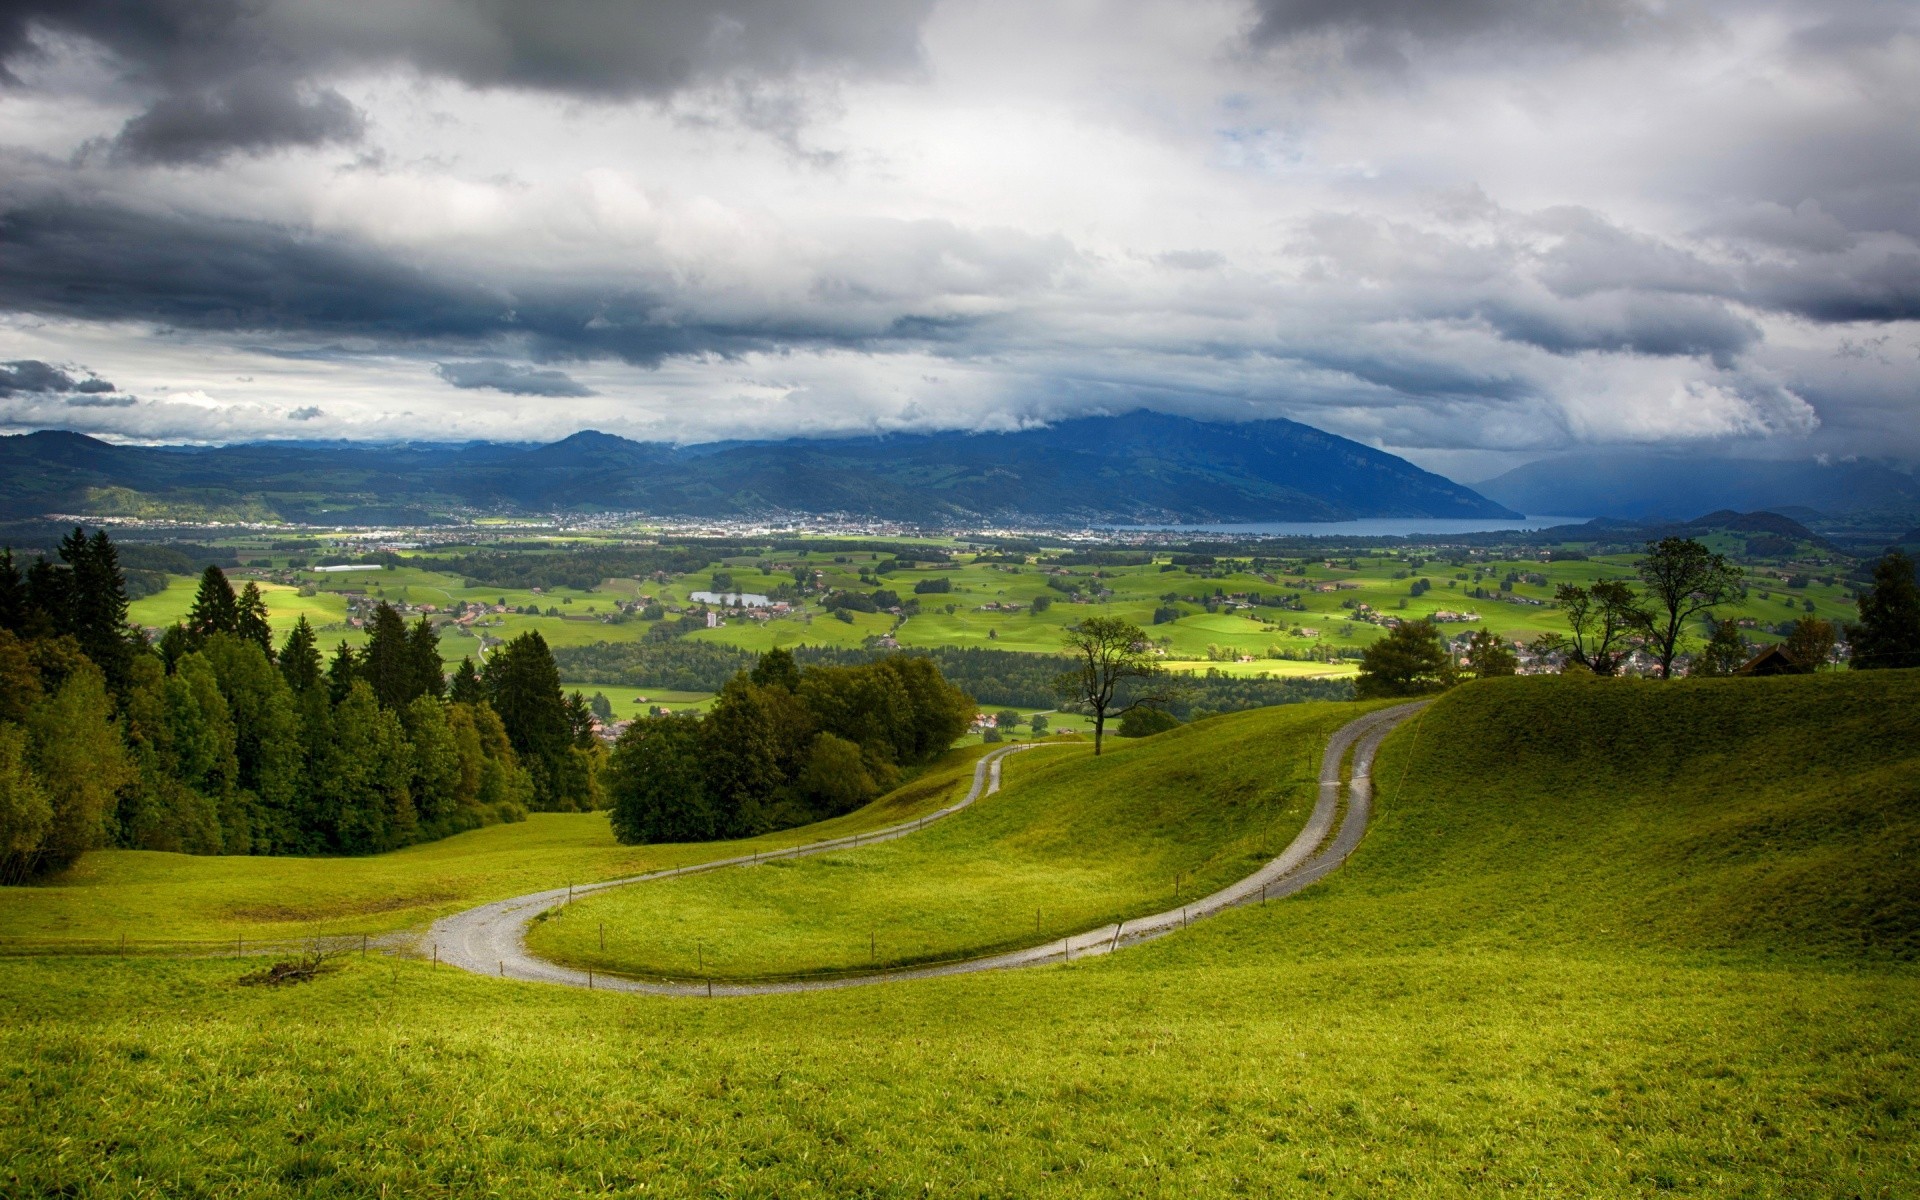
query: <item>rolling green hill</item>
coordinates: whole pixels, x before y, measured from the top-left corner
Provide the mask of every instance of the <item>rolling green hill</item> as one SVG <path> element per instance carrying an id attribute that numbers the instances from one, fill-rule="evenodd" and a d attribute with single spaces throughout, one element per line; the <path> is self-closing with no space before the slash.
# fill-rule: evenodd
<path id="1" fill-rule="evenodd" d="M 1377 823 L 1347 867 L 1289 901 L 1234 912 L 1121 954 L 1064 967 L 746 1000 L 666 1000 L 520 984 L 369 957 L 299 988 L 235 987 L 252 962 L 48 958 L 1 962 L 0 1190 L 25 1195 L 740 1195 L 745 1196 L 1902 1197 L 1920 1185 L 1920 974 L 1913 963 L 1920 671 L 1670 684 L 1544 679 L 1499 680 L 1456 689 L 1390 738 L 1379 762 Z M 1121 804 L 1155 757 L 1204 788 L 1213 768 L 1158 737 L 1103 761 Z"/>
<path id="2" fill-rule="evenodd" d="M 737 978 L 842 972 L 978 956 L 1165 909 L 1179 896 L 1202 896 L 1249 873 L 1291 841 L 1313 805 L 1321 749 L 1332 732 L 1363 710 L 1352 704 L 1321 702 L 1255 710 L 1199 723 L 1141 741 L 1114 740 L 1099 760 L 1085 744 L 1017 754 L 1005 764 L 1005 790 L 914 836 L 897 842 L 612 890 L 560 910 L 534 927 L 527 942 L 538 953 L 583 968 L 648 976 Z"/>

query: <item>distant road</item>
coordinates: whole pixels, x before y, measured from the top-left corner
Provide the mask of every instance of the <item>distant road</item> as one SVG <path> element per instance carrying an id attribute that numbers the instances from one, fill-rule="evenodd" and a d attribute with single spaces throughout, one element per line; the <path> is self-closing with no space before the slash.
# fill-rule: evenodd
<path id="1" fill-rule="evenodd" d="M 572 969 L 533 956 L 525 946 L 526 930 L 539 913 L 569 901 L 569 888 L 556 888 L 491 903 L 435 922 L 419 947 L 442 962 L 479 974 L 605 990 L 669 996 L 748 996 L 825 990 L 1070 961 L 1100 955 L 1164 935 L 1232 907 L 1294 894 L 1336 869 L 1359 843 L 1371 814 L 1371 763 L 1386 734 L 1429 702 L 1419 701 L 1369 713 L 1334 732 L 1323 756 L 1316 804 L 1303 829 L 1281 854 L 1244 879 L 1176 909 L 1105 926 L 1021 950 L 954 962 L 848 976 L 758 983 L 640 980 Z M 922 818 L 877 831 L 571 888 L 573 898 L 601 890 L 777 859 L 799 858 L 907 836 L 998 790 L 1006 755 L 1046 747 L 1047 743 L 1010 746 L 977 762 L 970 791 L 958 802 Z M 1350 783 L 1343 784 L 1340 770 L 1350 748 L 1354 753 Z"/>

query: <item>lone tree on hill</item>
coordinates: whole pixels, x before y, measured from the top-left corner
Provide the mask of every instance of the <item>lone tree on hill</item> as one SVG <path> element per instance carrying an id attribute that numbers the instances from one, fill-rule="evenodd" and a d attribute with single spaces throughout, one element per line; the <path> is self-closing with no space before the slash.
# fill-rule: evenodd
<path id="1" fill-rule="evenodd" d="M 1920 585 L 1913 560 L 1899 550 L 1890 551 L 1875 564 L 1872 586 L 1862 590 L 1856 602 L 1861 620 L 1846 627 L 1852 649 L 1851 665 L 1852 670 L 1910 667 L 1920 667 Z"/>
<path id="2" fill-rule="evenodd" d="M 1355 693 L 1358 699 L 1412 696 L 1443 690 L 1453 684 L 1455 676 L 1451 654 L 1438 627 L 1425 620 L 1403 622 L 1364 650 Z"/>
<path id="3" fill-rule="evenodd" d="M 1067 628 L 1062 644 L 1077 663 L 1074 668 L 1055 679 L 1055 689 L 1064 701 L 1087 704 L 1094 719 L 1095 756 L 1101 753 L 1106 722 L 1139 707 L 1161 707 L 1173 701 L 1177 690 L 1153 655 L 1147 633 L 1132 623 L 1119 618 L 1091 617 Z M 1122 685 L 1133 681 L 1124 700 L 1117 698 Z"/>
<path id="4" fill-rule="evenodd" d="M 1697 615 L 1734 597 L 1743 572 L 1700 542 L 1691 538 L 1669 537 L 1647 544 L 1647 556 L 1635 564 L 1655 610 L 1647 629 L 1660 662 L 1662 678 L 1670 678 L 1672 663 L 1678 654 L 1687 622 Z"/>
<path id="5" fill-rule="evenodd" d="M 1568 659 L 1603 677 L 1614 674 L 1622 656 L 1614 647 L 1631 632 L 1648 628 L 1653 617 L 1629 586 L 1617 580 L 1599 580 L 1590 587 L 1562 584 L 1556 590 L 1556 600 L 1566 617 L 1571 636 L 1548 634 L 1535 641 L 1538 650 L 1564 653 Z"/>

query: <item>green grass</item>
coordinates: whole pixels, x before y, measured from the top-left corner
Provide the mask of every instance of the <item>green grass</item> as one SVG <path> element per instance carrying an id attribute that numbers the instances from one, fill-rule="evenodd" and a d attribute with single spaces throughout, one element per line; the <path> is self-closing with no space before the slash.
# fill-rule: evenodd
<path id="1" fill-rule="evenodd" d="M 562 682 L 562 691 L 568 693 L 578 691 L 590 698 L 596 693 L 605 694 L 613 708 L 616 719 L 626 719 L 645 715 L 650 707 L 665 707 L 674 712 L 688 711 L 705 713 L 716 697 L 711 693 L 572 682 Z"/>
<path id="2" fill-rule="evenodd" d="M 1906 1197 L 1920 1185 L 1920 985 L 1910 953 L 1918 677 L 1908 672 L 1674 686 L 1527 679 L 1461 688 L 1390 740 L 1381 760 L 1379 819 L 1351 863 L 1293 900 L 1233 913 L 1111 958 L 1029 971 L 752 1000 L 674 1001 L 511 983 L 375 956 L 296 989 L 235 987 L 248 962 L 48 958 L 0 962 L 0 1192 L 102 1196 L 841 1196 Z"/>
<path id="3" fill-rule="evenodd" d="M 1325 703 L 1259 710 L 1211 720 L 1139 741 L 1112 739 L 1098 760 L 1087 745 L 1040 748 L 1007 760 L 1004 791 L 907 839 L 799 860 L 780 861 L 611 891 L 553 912 L 534 927 L 528 942 L 538 952 L 581 967 L 640 975 L 730 978 L 842 972 L 975 956 L 1166 909 L 1180 896 L 1203 895 L 1248 873 L 1291 841 L 1313 805 L 1320 752 L 1328 736 L 1358 712 L 1353 705 Z"/>
<path id="4" fill-rule="evenodd" d="M 492 826 L 384 855 L 356 858 L 224 857 L 123 850 L 89 852 L 73 869 L 40 884 L 0 891 L 0 950 L 43 945 L 117 946 L 123 934 L 135 945 L 198 940 L 224 944 L 238 938 L 282 941 L 321 934 L 372 933 L 422 928 L 433 919 L 490 899 L 563 884 L 605 879 L 876 828 L 936 809 L 965 792 L 979 748 L 955 749 L 897 791 L 836 820 L 738 842 L 622 847 L 612 836 L 605 814 L 534 814 L 524 823 Z"/>

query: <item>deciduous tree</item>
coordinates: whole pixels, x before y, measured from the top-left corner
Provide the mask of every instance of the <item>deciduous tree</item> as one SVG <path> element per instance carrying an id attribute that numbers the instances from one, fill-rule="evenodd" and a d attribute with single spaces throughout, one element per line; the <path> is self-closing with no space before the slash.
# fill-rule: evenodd
<path id="1" fill-rule="evenodd" d="M 1174 699 L 1175 688 L 1153 654 L 1147 634 L 1132 622 L 1110 617 L 1089 617 L 1066 629 L 1063 646 L 1075 661 L 1074 668 L 1055 679 L 1056 692 L 1066 701 L 1088 705 L 1094 722 L 1096 756 L 1100 754 L 1107 720 L 1122 717 L 1135 707 L 1163 707 Z"/>
<path id="2" fill-rule="evenodd" d="M 1635 567 L 1646 587 L 1652 615 L 1645 626 L 1661 668 L 1662 678 L 1671 678 L 1672 663 L 1680 651 L 1687 623 L 1699 614 L 1734 597 L 1743 571 L 1695 539 L 1672 536 L 1647 544 L 1646 557 L 1638 561 Z"/>

